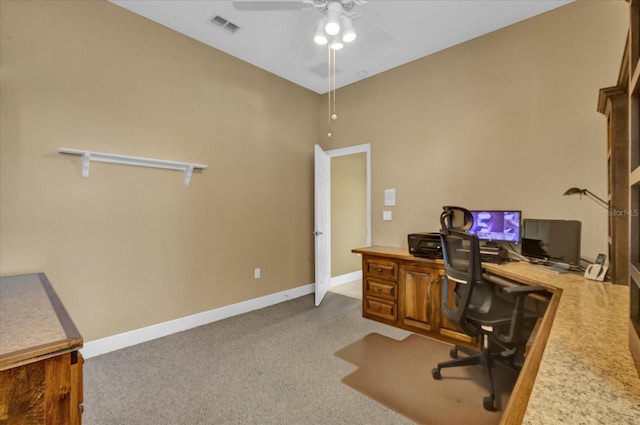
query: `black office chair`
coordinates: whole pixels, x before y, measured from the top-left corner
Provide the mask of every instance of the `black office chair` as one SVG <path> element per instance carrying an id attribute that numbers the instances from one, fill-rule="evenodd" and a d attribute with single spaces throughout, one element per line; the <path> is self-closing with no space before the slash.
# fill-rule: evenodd
<path id="1" fill-rule="evenodd" d="M 500 360 L 518 371 L 519 367 L 514 361 L 517 352 L 524 344 L 539 315 L 524 309 L 525 295 L 546 290 L 542 287 L 522 286 L 503 286 L 507 281 L 483 273 L 480 257 L 479 241 L 476 235 L 466 232 L 472 227 L 473 217 L 469 211 L 460 207 L 445 207 L 440 219 L 442 227 L 441 241 L 447 286 L 451 280 L 457 284 L 454 291 L 456 307 L 452 308 L 447 303 L 445 290 L 443 295 L 442 310 L 444 316 L 466 334 L 472 337 L 481 336 L 481 351 L 457 345 L 449 351 L 452 360 L 440 363 L 432 371 L 433 378 L 442 380 L 441 369 L 451 367 L 482 364 L 489 381 L 490 391 L 489 396 L 483 398 L 483 406 L 486 410 L 495 411 L 496 407 L 492 369 L 494 360 Z M 458 359 L 458 352 L 468 355 Z"/>

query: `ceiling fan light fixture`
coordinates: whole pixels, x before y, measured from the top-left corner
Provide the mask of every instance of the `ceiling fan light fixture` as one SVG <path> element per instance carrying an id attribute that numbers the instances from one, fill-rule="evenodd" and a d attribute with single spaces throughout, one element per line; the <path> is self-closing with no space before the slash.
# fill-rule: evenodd
<path id="1" fill-rule="evenodd" d="M 328 39 L 325 32 L 324 28 L 325 24 L 325 20 L 323 19 L 319 21 L 318 26 L 314 35 L 314 42 L 319 45 L 325 45 L 328 43 Z"/>
<path id="2" fill-rule="evenodd" d="M 328 43 L 328 39 L 327 38 L 324 34 L 320 33 L 319 33 L 314 36 L 314 42 L 319 45 L 325 45 Z"/>
<path id="3" fill-rule="evenodd" d="M 343 16 L 341 20 L 342 28 L 342 39 L 345 43 L 349 43 L 355 40 L 357 36 L 351 20 L 348 16 Z"/>
<path id="4" fill-rule="evenodd" d="M 328 3 L 327 10 L 327 16 L 325 28 L 326 33 L 330 35 L 337 35 L 340 31 L 340 17 L 342 13 L 342 6 L 340 2 L 335 1 Z"/>
<path id="5" fill-rule="evenodd" d="M 344 46 L 344 44 L 338 39 L 336 39 L 331 41 L 330 48 L 333 50 L 339 50 L 343 48 Z"/>
<path id="6" fill-rule="evenodd" d="M 325 28 L 326 33 L 330 35 L 335 35 L 339 33 L 340 31 L 340 26 L 337 21 L 331 21 L 329 20 L 326 25 Z"/>

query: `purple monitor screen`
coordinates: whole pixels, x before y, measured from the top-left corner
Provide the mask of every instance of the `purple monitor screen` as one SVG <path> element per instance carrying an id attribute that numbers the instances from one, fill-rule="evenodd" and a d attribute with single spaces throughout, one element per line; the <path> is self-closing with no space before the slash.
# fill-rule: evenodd
<path id="1" fill-rule="evenodd" d="M 521 237 L 521 211 L 490 210 L 486 211 L 471 211 L 474 219 L 473 227 L 468 231 L 477 235 L 479 239 L 484 241 L 507 242 L 516 244 L 520 243 Z"/>

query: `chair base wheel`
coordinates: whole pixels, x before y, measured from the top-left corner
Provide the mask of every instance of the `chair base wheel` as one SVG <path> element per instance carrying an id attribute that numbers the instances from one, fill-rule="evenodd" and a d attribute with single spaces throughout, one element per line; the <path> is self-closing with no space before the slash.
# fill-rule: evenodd
<path id="1" fill-rule="evenodd" d="M 432 368 L 432 374 L 433 378 L 438 380 L 442 379 L 440 371 L 438 368 L 434 368 L 433 370 Z"/>
<path id="2" fill-rule="evenodd" d="M 495 399 L 490 396 L 488 396 L 483 398 L 483 406 L 485 410 L 490 411 L 494 411 L 496 410 Z"/>

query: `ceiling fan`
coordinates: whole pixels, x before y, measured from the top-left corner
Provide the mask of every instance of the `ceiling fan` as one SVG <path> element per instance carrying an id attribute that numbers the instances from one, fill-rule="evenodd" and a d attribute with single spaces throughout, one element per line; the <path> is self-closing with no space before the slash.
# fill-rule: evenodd
<path id="1" fill-rule="evenodd" d="M 293 11 L 316 10 L 320 12 L 320 17 L 315 27 L 312 39 L 316 46 L 327 46 L 326 66 L 328 86 L 329 122 L 329 128 L 332 120 L 338 119 L 335 108 L 336 77 L 335 52 L 343 48 L 345 43 L 352 43 L 357 36 L 352 20 L 363 16 L 358 13 L 352 11 L 356 5 L 367 5 L 367 0 L 308 0 L 274 1 L 269 0 L 259 1 L 253 1 L 233 0 L 233 6 L 236 10 L 244 12 L 273 11 Z M 307 56 L 306 64 L 317 63 L 322 56 L 322 49 L 313 48 L 311 38 L 307 38 L 307 42 L 304 47 L 302 57 Z M 324 66 L 324 58 L 321 63 L 311 67 L 310 70 L 319 74 L 318 69 Z M 327 134 L 331 138 L 331 130 Z"/>
<path id="2" fill-rule="evenodd" d="M 355 5 L 365 5 L 367 0 L 303 0 L 273 1 L 269 0 L 255 1 L 233 0 L 233 7 L 239 11 L 287 11 L 318 10 L 322 16 L 318 23 L 313 39 L 317 45 L 327 45 L 334 50 L 340 50 L 345 44 L 356 40 L 356 34 L 352 20 L 363 16 L 352 11 Z"/>

